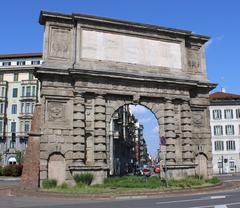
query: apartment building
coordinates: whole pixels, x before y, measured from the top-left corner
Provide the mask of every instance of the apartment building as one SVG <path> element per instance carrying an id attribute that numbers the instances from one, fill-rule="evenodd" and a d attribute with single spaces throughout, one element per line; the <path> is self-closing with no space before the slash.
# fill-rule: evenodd
<path id="1" fill-rule="evenodd" d="M 0 54 L 0 157 L 0 163 L 5 165 L 8 164 L 12 164 L 16 163 L 16 151 L 23 151 L 26 149 L 28 137 L 28 133 L 31 129 L 31 123 L 32 117 L 34 110 L 35 104 L 39 98 L 39 84 L 38 80 L 34 77 L 33 72 L 34 68 L 42 64 L 42 53 L 27 53 L 25 54 Z"/>
<path id="2" fill-rule="evenodd" d="M 222 92 L 217 92 L 210 95 L 210 120 L 212 139 L 213 166 L 213 172 L 216 174 L 220 174 L 238 172 L 240 171 L 240 95 L 233 94 L 227 93 L 223 90 Z"/>

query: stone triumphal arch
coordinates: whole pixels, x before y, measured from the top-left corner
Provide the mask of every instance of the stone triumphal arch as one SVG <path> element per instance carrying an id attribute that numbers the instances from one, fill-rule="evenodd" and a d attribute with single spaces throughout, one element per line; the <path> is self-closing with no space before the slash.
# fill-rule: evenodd
<path id="1" fill-rule="evenodd" d="M 66 169 L 60 176 L 62 182 L 64 177 L 67 182 L 71 182 L 74 173 L 92 172 L 95 176 L 95 182 L 101 182 L 103 178 L 107 177 L 109 169 L 109 126 L 112 114 L 120 107 L 126 104 L 140 104 L 145 106 L 153 112 L 158 121 L 161 135 L 166 137 L 167 149 L 166 157 L 169 177 L 184 177 L 189 175 L 202 174 L 199 167 L 203 166 L 205 170 L 204 175 L 210 176 L 212 174 L 210 129 L 208 119 L 209 91 L 216 86 L 207 80 L 205 62 L 204 43 L 208 41 L 208 37 L 194 34 L 189 31 L 173 29 L 162 27 L 79 14 L 64 14 L 48 12 L 41 12 L 40 23 L 45 26 L 44 39 L 43 65 L 37 69 L 35 74 L 41 82 L 41 116 L 39 140 L 40 145 L 39 164 L 40 181 L 52 175 L 49 163 L 60 164 L 61 170 Z M 200 163 L 197 158 L 201 158 Z"/>

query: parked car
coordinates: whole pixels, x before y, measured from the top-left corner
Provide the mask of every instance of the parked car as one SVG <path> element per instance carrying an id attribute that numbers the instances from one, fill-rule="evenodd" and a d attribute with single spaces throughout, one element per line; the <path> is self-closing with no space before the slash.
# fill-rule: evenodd
<path id="1" fill-rule="evenodd" d="M 161 169 L 160 171 L 160 165 L 155 165 L 154 168 L 154 172 L 156 173 L 160 173 Z"/>

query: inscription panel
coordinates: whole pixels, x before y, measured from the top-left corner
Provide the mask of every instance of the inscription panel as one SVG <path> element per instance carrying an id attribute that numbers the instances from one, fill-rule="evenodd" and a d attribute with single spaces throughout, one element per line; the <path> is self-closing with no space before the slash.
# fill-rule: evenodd
<path id="1" fill-rule="evenodd" d="M 150 66 L 158 66 L 171 68 L 182 69 L 181 56 L 181 45 L 177 43 L 173 43 L 143 38 L 128 36 L 129 35 L 116 34 L 98 31 L 82 30 L 81 41 L 81 58 L 101 60 L 130 63 L 133 64 L 140 64 Z"/>

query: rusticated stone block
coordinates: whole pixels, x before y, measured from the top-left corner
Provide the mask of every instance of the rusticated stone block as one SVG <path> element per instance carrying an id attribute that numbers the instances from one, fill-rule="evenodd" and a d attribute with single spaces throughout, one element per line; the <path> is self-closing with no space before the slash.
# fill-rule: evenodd
<path id="1" fill-rule="evenodd" d="M 43 160 L 47 160 L 49 156 L 48 152 L 44 151 L 40 151 L 40 159 Z"/>
<path id="2" fill-rule="evenodd" d="M 99 121 L 95 122 L 95 128 L 102 128 L 102 129 L 106 127 L 106 125 L 105 121 Z"/>
<path id="3" fill-rule="evenodd" d="M 166 124 L 164 127 L 166 131 L 174 131 L 175 129 L 175 125 L 173 124 Z"/>
<path id="4" fill-rule="evenodd" d="M 105 143 L 106 142 L 106 138 L 102 136 L 97 136 L 99 137 L 95 137 L 95 141 L 94 141 L 96 144 L 101 143 Z"/>
<path id="5" fill-rule="evenodd" d="M 175 138 L 176 136 L 175 132 L 173 131 L 166 131 L 165 133 L 165 137 L 167 138 L 171 137 L 169 138 Z"/>
<path id="6" fill-rule="evenodd" d="M 78 152 L 80 151 L 76 152 L 73 152 L 73 154 L 72 158 L 75 159 L 83 159 L 85 156 L 86 155 L 82 152 Z"/>
<path id="7" fill-rule="evenodd" d="M 78 127 L 80 128 L 74 128 L 73 131 L 73 135 L 84 135 L 85 133 L 85 132 L 84 128 Z"/>
<path id="8" fill-rule="evenodd" d="M 173 117 L 167 117 L 164 119 L 164 123 L 167 124 L 171 124 L 175 123 L 175 118 Z"/>
<path id="9" fill-rule="evenodd" d="M 84 151 L 85 150 L 85 146 L 81 144 L 74 144 L 73 147 L 73 151 Z"/>
<path id="10" fill-rule="evenodd" d="M 94 155 L 95 159 L 106 159 L 106 153 L 104 152 L 95 152 Z"/>
<path id="11" fill-rule="evenodd" d="M 183 130 L 181 131 L 191 131 L 192 129 L 191 125 L 189 125 L 185 124 L 187 125 L 182 125 L 181 129 Z"/>
<path id="12" fill-rule="evenodd" d="M 190 132 L 183 132 L 182 135 L 183 138 L 190 138 L 192 135 L 192 133 Z"/>
<path id="13" fill-rule="evenodd" d="M 95 109 L 95 112 L 98 113 L 105 113 L 106 110 L 105 107 L 101 106 L 97 106 Z"/>
<path id="14" fill-rule="evenodd" d="M 76 127 L 83 128 L 85 127 L 85 125 L 84 121 L 80 120 L 75 120 L 73 123 L 73 127 L 76 128 Z"/>
<path id="15" fill-rule="evenodd" d="M 105 151 L 106 149 L 106 145 L 100 144 L 96 144 L 94 148 L 96 152 L 97 151 Z"/>
<path id="16" fill-rule="evenodd" d="M 54 132 L 55 135 L 61 135 L 62 134 L 62 130 L 58 129 L 55 129 Z"/>
<path id="17" fill-rule="evenodd" d="M 40 180 L 46 179 L 47 177 L 47 171 L 43 170 L 45 171 L 40 171 Z"/>
<path id="18" fill-rule="evenodd" d="M 183 111 L 185 112 L 181 112 L 181 117 L 184 118 L 190 118 L 191 117 L 191 113 L 188 111 Z"/>
<path id="19" fill-rule="evenodd" d="M 105 121 L 106 119 L 106 115 L 103 113 L 96 113 L 95 116 L 95 120 L 100 120 Z"/>
<path id="20" fill-rule="evenodd" d="M 106 132 L 106 130 L 104 129 L 95 129 L 95 136 L 105 136 Z"/>
<path id="21" fill-rule="evenodd" d="M 85 108 L 84 105 L 80 104 L 76 105 L 74 105 L 74 112 L 85 112 Z"/>
<path id="22" fill-rule="evenodd" d="M 181 121 L 182 124 L 191 124 L 191 119 L 189 118 L 182 118 Z"/>
<path id="23" fill-rule="evenodd" d="M 85 119 L 85 114 L 80 112 L 75 113 L 73 115 L 73 119 L 76 120 L 81 120 Z"/>
<path id="24" fill-rule="evenodd" d="M 164 117 L 174 117 L 174 111 L 170 110 L 166 110 L 165 112 L 164 110 Z"/>
<path id="25" fill-rule="evenodd" d="M 53 129 L 46 128 L 43 130 L 43 134 L 46 135 L 52 135 L 53 133 Z"/>
<path id="26" fill-rule="evenodd" d="M 98 98 L 98 96 L 95 100 L 95 105 L 100 105 L 105 106 L 105 99 L 101 98 Z"/>
<path id="27" fill-rule="evenodd" d="M 80 136 L 74 136 L 72 142 L 75 143 L 85 143 L 85 137 L 78 135 Z"/>
<path id="28" fill-rule="evenodd" d="M 66 160 L 72 159 L 73 155 L 73 152 L 71 151 L 69 151 L 64 154 L 66 155 L 64 155 Z"/>

